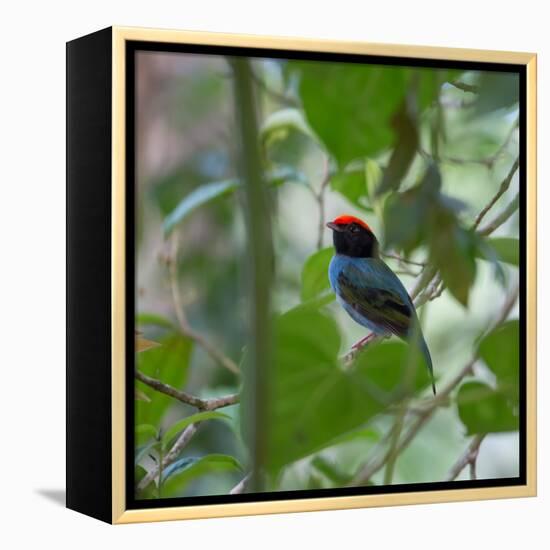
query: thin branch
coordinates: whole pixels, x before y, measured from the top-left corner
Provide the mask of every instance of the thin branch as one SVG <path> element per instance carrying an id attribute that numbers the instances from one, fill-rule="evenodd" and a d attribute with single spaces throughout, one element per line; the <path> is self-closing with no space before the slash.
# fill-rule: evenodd
<path id="1" fill-rule="evenodd" d="M 251 474 L 252 473 L 249 473 L 244 477 L 231 489 L 229 494 L 240 494 L 244 492 L 247 488 L 247 486 L 250 480 Z"/>
<path id="2" fill-rule="evenodd" d="M 494 232 L 497 228 L 504 224 L 519 208 L 520 198 L 519 191 L 514 198 L 504 210 L 491 222 L 486 226 L 477 232 L 482 236 L 487 236 Z"/>
<path id="3" fill-rule="evenodd" d="M 453 81 L 455 82 L 450 82 L 451 85 L 458 89 L 462 90 L 462 91 L 471 93 L 476 94 L 479 92 L 479 86 L 471 84 L 466 83 L 461 81 Z"/>
<path id="4" fill-rule="evenodd" d="M 195 434 L 201 422 L 197 422 L 188 426 L 183 430 L 170 450 L 164 457 L 157 467 L 153 468 L 140 482 L 138 485 L 138 490 L 144 490 L 158 475 L 160 478 L 160 472 L 175 461 L 178 457 L 183 449 Z M 159 478 L 159 487 L 162 481 Z"/>
<path id="5" fill-rule="evenodd" d="M 463 454 L 452 467 L 447 477 L 447 481 L 454 481 L 460 474 L 465 467 L 469 465 L 470 467 L 470 475 L 471 479 L 477 479 L 476 470 L 476 464 L 480 446 L 486 434 L 481 434 L 474 437 L 466 450 Z"/>
<path id="6" fill-rule="evenodd" d="M 379 252 L 382 256 L 394 259 L 400 262 L 401 263 L 408 264 L 421 267 L 425 267 L 427 264 L 427 262 L 423 262 L 415 261 L 409 259 L 401 256 L 397 254 L 389 252 Z"/>
<path id="7" fill-rule="evenodd" d="M 150 377 L 136 369 L 135 375 L 136 379 L 147 385 L 153 389 L 168 396 L 172 397 L 181 402 L 194 407 L 202 411 L 211 411 L 238 403 L 240 398 L 239 394 L 232 394 L 225 396 L 215 398 L 203 399 L 177 389 L 159 380 Z"/>
<path id="8" fill-rule="evenodd" d="M 200 333 L 192 328 L 185 314 L 179 288 L 177 277 L 177 262 L 178 244 L 176 232 L 171 235 L 171 243 L 172 249 L 169 261 L 169 273 L 170 283 L 175 313 L 182 334 L 198 343 L 218 364 L 237 375 L 241 373 L 238 366 L 232 359 L 225 355 L 213 344 Z"/>
<path id="9" fill-rule="evenodd" d="M 391 431 L 390 441 L 390 445 L 386 454 L 384 478 L 384 485 L 390 485 L 393 479 L 393 475 L 398 454 L 397 448 L 404 424 L 405 418 L 407 411 L 407 407 L 405 402 L 403 402 L 400 407 L 397 413 L 394 424 Z"/>
<path id="10" fill-rule="evenodd" d="M 511 182 L 515 173 L 519 167 L 519 156 L 514 162 L 507 175 L 501 183 L 497 192 L 489 202 L 480 212 L 476 218 L 472 227 L 473 230 L 476 230 L 485 216 L 498 200 L 509 188 Z"/>
<path id="11" fill-rule="evenodd" d="M 330 180 L 331 175 L 330 170 L 330 164 L 327 156 L 326 157 L 323 177 L 321 183 L 318 193 L 315 194 L 319 209 L 319 221 L 318 230 L 317 249 L 320 250 L 323 245 L 323 237 L 325 230 L 325 192 Z"/>

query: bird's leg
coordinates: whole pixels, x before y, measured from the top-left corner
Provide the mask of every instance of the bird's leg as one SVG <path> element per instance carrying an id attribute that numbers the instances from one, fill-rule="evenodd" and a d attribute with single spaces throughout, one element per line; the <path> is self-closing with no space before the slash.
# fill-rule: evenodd
<path id="1" fill-rule="evenodd" d="M 352 348 L 354 350 L 358 350 L 362 348 L 366 345 L 377 336 L 376 335 L 373 331 L 371 333 L 364 337 L 353 345 Z"/>

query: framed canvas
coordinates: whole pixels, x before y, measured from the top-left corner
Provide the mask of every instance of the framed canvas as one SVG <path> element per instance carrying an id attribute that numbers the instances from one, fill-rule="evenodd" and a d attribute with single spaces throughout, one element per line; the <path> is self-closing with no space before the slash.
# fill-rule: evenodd
<path id="1" fill-rule="evenodd" d="M 536 219 L 536 55 L 521 53 L 275 38 L 114 27 L 71 41 L 67 48 L 67 507 L 113 523 L 529 496 L 536 494 Z"/>

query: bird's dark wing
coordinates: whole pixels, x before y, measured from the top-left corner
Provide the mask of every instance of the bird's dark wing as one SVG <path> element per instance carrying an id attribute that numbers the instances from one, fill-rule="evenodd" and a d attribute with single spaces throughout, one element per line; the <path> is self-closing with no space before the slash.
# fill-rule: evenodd
<path id="1" fill-rule="evenodd" d="M 354 269 L 347 269 L 338 275 L 338 288 L 340 296 L 360 315 L 387 331 L 403 338 L 407 337 L 411 323 L 415 317 L 414 311 L 409 300 L 404 297 L 397 291 L 392 288 L 379 288 L 383 285 L 371 284 L 377 281 L 371 281 L 361 273 L 355 273 Z"/>

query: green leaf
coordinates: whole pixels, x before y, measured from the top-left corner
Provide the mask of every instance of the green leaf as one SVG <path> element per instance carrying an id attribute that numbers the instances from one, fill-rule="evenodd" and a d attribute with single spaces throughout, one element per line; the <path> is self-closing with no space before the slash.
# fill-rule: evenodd
<path id="1" fill-rule="evenodd" d="M 239 185 L 239 180 L 233 179 L 223 181 L 210 183 L 199 186 L 186 196 L 178 205 L 165 219 L 163 225 L 165 234 L 169 234 L 174 228 L 199 207 L 215 199 L 223 196 L 235 190 Z"/>
<path id="2" fill-rule="evenodd" d="M 306 261 L 303 267 L 301 277 L 301 298 L 303 302 L 316 298 L 324 291 L 330 287 L 328 272 L 329 263 L 334 255 L 334 251 L 333 247 L 327 247 L 312 254 Z"/>
<path id="3" fill-rule="evenodd" d="M 229 455 L 221 454 L 212 454 L 201 457 L 190 457 L 182 458 L 165 468 L 162 474 L 163 483 L 170 481 L 174 481 L 180 486 L 203 475 L 215 472 L 244 471 L 242 466 L 237 459 Z M 169 491 L 170 487 L 165 487 Z"/>
<path id="4" fill-rule="evenodd" d="M 157 437 L 157 429 L 153 425 L 149 424 L 140 424 L 135 427 L 135 432 L 136 436 L 142 436 L 148 439 Z"/>
<path id="5" fill-rule="evenodd" d="M 277 187 L 288 182 L 293 182 L 303 184 L 307 183 L 307 179 L 304 173 L 291 166 L 285 165 L 278 165 L 267 172 L 266 176 L 268 184 L 273 187 Z"/>
<path id="6" fill-rule="evenodd" d="M 352 368 L 343 371 L 339 363 L 340 338 L 335 321 L 315 310 L 296 308 L 278 318 L 275 325 L 274 368 L 270 399 L 272 406 L 266 431 L 268 435 L 268 471 L 275 473 L 285 465 L 336 443 L 343 436 L 358 429 L 375 416 L 410 393 L 426 387 L 430 381 L 426 367 L 405 343 L 387 342 L 370 346 L 361 354 Z M 247 419 L 252 413 L 245 376 L 242 407 L 243 437 L 248 442 Z"/>
<path id="7" fill-rule="evenodd" d="M 340 63 L 294 62 L 301 72 L 300 94 L 308 123 L 336 160 L 341 170 L 351 161 L 362 157 L 375 155 L 393 144 L 393 133 L 390 126 L 391 117 L 405 97 L 408 74 L 403 68 Z"/>
<path id="8" fill-rule="evenodd" d="M 162 444 L 163 448 L 167 448 L 174 438 L 180 434 L 183 430 L 191 424 L 208 420 L 217 419 L 222 419 L 229 420 L 232 418 L 227 415 L 217 411 L 204 411 L 186 417 L 176 422 L 170 426 L 162 436 Z"/>
<path id="9" fill-rule="evenodd" d="M 380 195 L 389 191 L 398 189 L 407 173 L 419 147 L 419 139 L 417 127 L 416 110 L 416 104 L 414 107 L 414 113 L 412 113 L 407 101 L 395 115 L 392 120 L 392 125 L 397 136 L 397 140 L 391 155 L 388 165 L 384 171 L 382 180 L 376 194 Z"/>
<path id="10" fill-rule="evenodd" d="M 174 323 L 169 319 L 155 313 L 145 312 L 136 314 L 136 326 L 145 326 L 150 325 L 168 329 L 174 329 Z"/>
<path id="11" fill-rule="evenodd" d="M 320 455 L 316 455 L 312 461 L 312 466 L 331 481 L 338 486 L 344 486 L 351 481 L 352 477 L 347 473 L 340 470 L 337 464 Z"/>
<path id="12" fill-rule="evenodd" d="M 503 108 L 509 108 L 519 102 L 519 75 L 515 73 L 511 73 L 487 71 L 483 71 L 480 77 L 478 98 L 476 104 L 476 112 L 478 116 Z"/>
<path id="13" fill-rule="evenodd" d="M 284 108 L 270 114 L 263 123 L 260 129 L 260 137 L 263 143 L 267 146 L 273 141 L 286 138 L 289 131 L 293 130 L 311 138 L 315 143 L 320 143 L 305 119 L 301 110 L 294 108 Z"/>
<path id="14" fill-rule="evenodd" d="M 336 298 L 335 294 L 331 288 L 327 288 L 315 297 L 307 300 L 301 303 L 293 309 L 310 309 L 317 310 L 333 302 Z"/>
<path id="15" fill-rule="evenodd" d="M 365 181 L 367 189 L 367 194 L 371 203 L 372 203 L 379 199 L 376 196 L 376 192 L 379 186 L 380 182 L 382 178 L 382 171 L 378 163 L 371 159 L 366 159 L 364 168 L 365 174 Z"/>
<path id="16" fill-rule="evenodd" d="M 171 333 L 160 340 L 160 346 L 136 355 L 137 368 L 145 374 L 177 388 L 183 387 L 186 379 L 192 347 L 192 341 L 178 333 Z M 136 387 L 150 398 L 150 402 L 136 401 L 136 423 L 158 426 L 166 410 L 175 403 L 174 399 L 152 389 L 136 379 Z"/>
<path id="17" fill-rule="evenodd" d="M 368 204 L 367 195 L 368 197 L 365 173 L 362 168 L 355 170 L 347 170 L 337 173 L 331 178 L 330 183 L 332 190 L 338 192 L 353 204 L 365 210 L 371 210 Z"/>
<path id="18" fill-rule="evenodd" d="M 520 353 L 519 345 L 520 337 L 519 320 L 510 320 L 500 325 L 482 339 L 479 344 L 479 355 L 496 376 L 499 389 L 519 401 L 519 375 Z"/>
<path id="19" fill-rule="evenodd" d="M 440 211 L 435 213 L 434 225 L 432 229 L 430 243 L 430 252 L 432 260 L 441 273 L 442 279 L 451 293 L 463 306 L 467 307 L 470 289 L 475 280 L 476 272 L 475 256 L 477 249 L 476 245 L 477 241 L 474 233 L 459 226 L 455 217 L 448 212 Z"/>
<path id="20" fill-rule="evenodd" d="M 232 194 L 235 190 L 241 186 L 240 180 L 236 179 L 223 180 L 225 181 L 207 183 L 200 186 L 195 189 L 179 202 L 177 206 L 164 220 L 163 227 L 165 235 L 169 235 L 178 224 L 182 222 L 193 212 L 198 208 L 216 199 Z M 295 181 L 299 183 L 305 183 L 306 179 L 304 174 L 291 166 L 280 165 L 265 173 L 266 182 L 271 186 L 277 187 L 288 181 Z"/>
<path id="21" fill-rule="evenodd" d="M 488 244 L 494 249 L 499 259 L 504 262 L 517 266 L 519 266 L 519 239 L 508 237 L 496 237 L 494 238 L 487 239 Z"/>
<path id="22" fill-rule="evenodd" d="M 457 397 L 458 410 L 460 418 L 467 430 L 468 435 L 495 432 L 515 431 L 519 429 L 518 409 L 505 394 L 483 383 L 474 381 L 465 383 L 460 387 Z"/>

